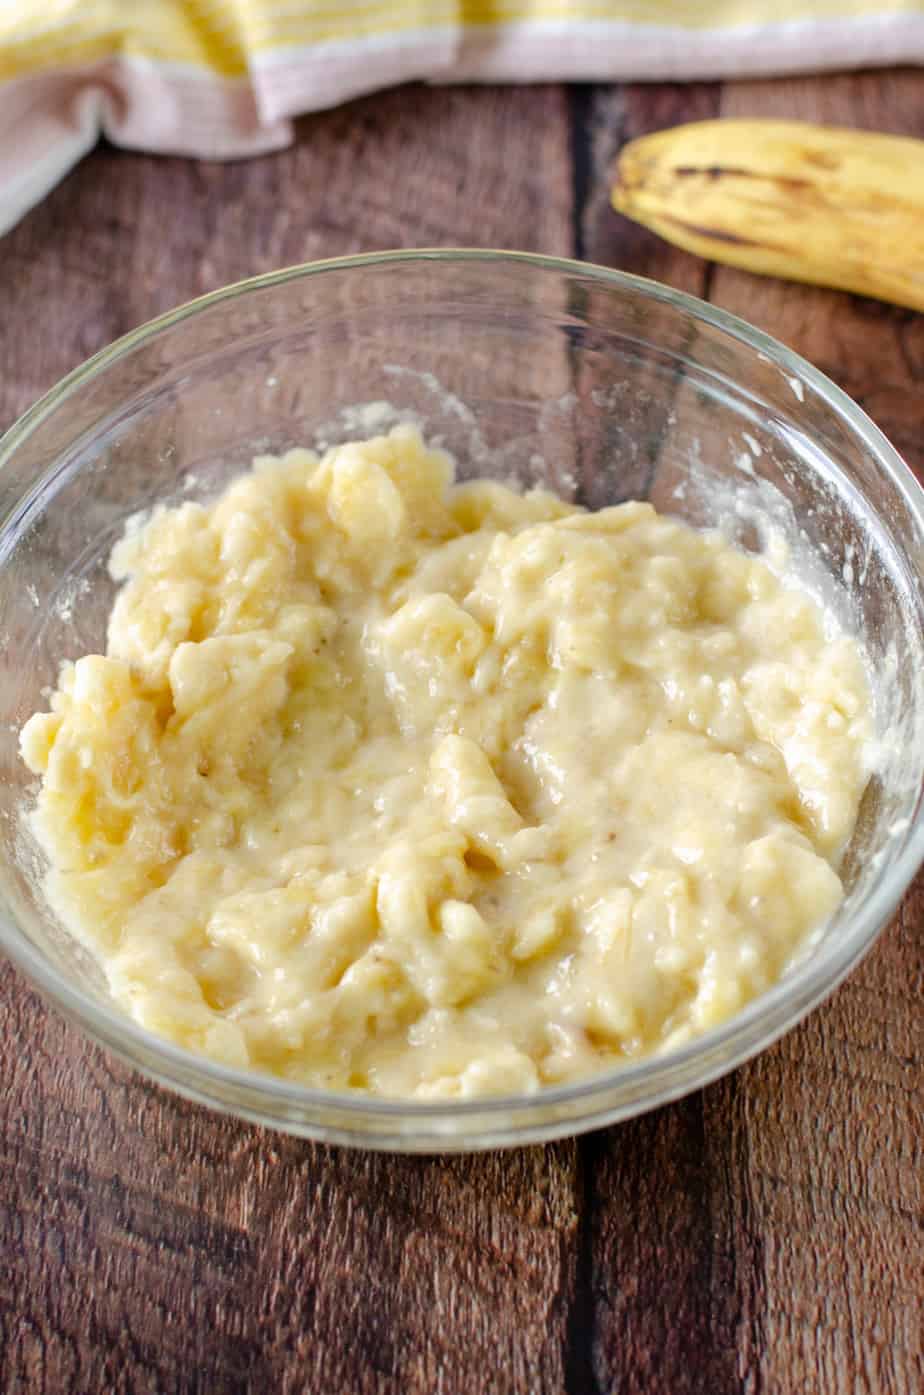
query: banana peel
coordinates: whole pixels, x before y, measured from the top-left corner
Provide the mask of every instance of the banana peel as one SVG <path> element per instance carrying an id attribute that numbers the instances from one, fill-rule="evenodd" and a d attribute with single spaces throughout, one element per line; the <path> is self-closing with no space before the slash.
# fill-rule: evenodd
<path id="1" fill-rule="evenodd" d="M 632 141 L 621 151 L 611 200 L 615 209 L 676 245 L 706 258 L 762 274 L 842 289 L 924 311 L 924 141 L 796 121 L 720 119 L 670 128 Z"/>

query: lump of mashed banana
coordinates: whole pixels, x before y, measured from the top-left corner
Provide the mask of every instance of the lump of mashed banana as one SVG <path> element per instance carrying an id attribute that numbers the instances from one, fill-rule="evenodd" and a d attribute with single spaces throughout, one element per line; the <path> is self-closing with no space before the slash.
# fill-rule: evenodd
<path id="1" fill-rule="evenodd" d="M 22 756 L 42 778 L 33 825 L 50 862 L 46 892 L 61 921 L 99 957 L 116 1001 L 146 1028 L 220 1061 L 317 1086 L 422 1098 L 530 1091 L 668 1048 L 719 1023 L 772 983 L 843 896 L 835 861 L 856 820 L 870 726 L 870 694 L 858 651 L 809 596 L 726 543 L 632 502 L 591 514 L 540 491 L 522 495 L 489 480 L 453 486 L 450 460 L 407 426 L 367 441 L 260 459 L 213 504 L 160 508 L 116 545 L 110 568 L 122 585 L 110 619 L 107 652 L 64 665 L 49 713 L 33 716 L 22 731 Z"/>

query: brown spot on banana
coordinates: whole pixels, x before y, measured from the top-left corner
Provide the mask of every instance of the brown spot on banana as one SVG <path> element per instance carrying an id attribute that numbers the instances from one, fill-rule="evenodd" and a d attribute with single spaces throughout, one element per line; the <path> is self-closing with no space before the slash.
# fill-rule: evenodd
<path id="1" fill-rule="evenodd" d="M 659 216 L 659 222 L 666 223 L 697 237 L 736 246 L 761 248 L 774 251 L 783 251 L 787 249 L 756 239 L 752 239 L 721 229 L 700 225 L 663 212 Z"/>
<path id="2" fill-rule="evenodd" d="M 704 176 L 713 181 L 717 181 L 725 177 L 744 178 L 769 182 L 791 190 L 801 189 L 815 191 L 815 186 L 811 180 L 797 177 L 766 173 L 737 166 L 710 165 L 712 166 L 678 166 L 673 169 L 672 174 L 677 177 Z"/>

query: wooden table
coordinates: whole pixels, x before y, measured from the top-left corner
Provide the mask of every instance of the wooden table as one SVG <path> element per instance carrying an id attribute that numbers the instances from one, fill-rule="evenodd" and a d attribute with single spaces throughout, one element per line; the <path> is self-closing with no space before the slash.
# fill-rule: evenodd
<path id="1" fill-rule="evenodd" d="M 409 1160 L 332 1151 L 222 1119 L 159 1091 L 115 1064 L 49 1011 L 8 967 L 0 971 L 0 1388 L 5 1394 L 219 1392 L 384 1392 L 755 1395 L 922 1391 L 922 1038 L 924 879 L 853 978 L 798 1030 L 735 1076 L 654 1115 L 574 1142 L 476 1158 Z M 660 278 L 744 315 L 809 357 L 862 403 L 917 469 L 924 469 L 924 317 L 837 293 L 756 279 L 679 254 L 608 210 L 608 171 L 624 140 L 670 123 L 719 115 L 795 116 L 924 135 L 924 78 L 914 71 L 721 85 L 439 90 L 403 89 L 300 121 L 292 149 L 251 163 L 212 165 L 98 150 L 0 244 L 0 423 L 5 424 L 83 357 L 142 321 L 204 290 L 282 265 L 346 252 L 406 245 L 491 245 L 570 254 Z"/>

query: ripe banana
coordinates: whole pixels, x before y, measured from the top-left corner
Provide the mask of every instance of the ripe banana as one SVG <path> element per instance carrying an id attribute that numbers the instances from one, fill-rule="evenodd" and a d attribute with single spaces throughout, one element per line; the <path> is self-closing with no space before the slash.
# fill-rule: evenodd
<path id="1" fill-rule="evenodd" d="M 924 141 L 792 121 L 722 119 L 674 127 L 630 142 L 621 152 L 612 197 L 614 208 L 673 243 L 709 259 L 738 266 L 757 273 L 837 287 L 924 311 Z"/>

